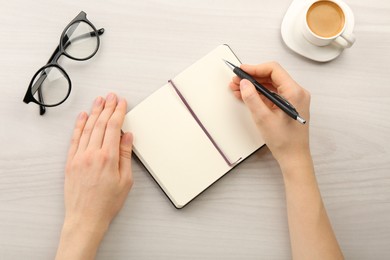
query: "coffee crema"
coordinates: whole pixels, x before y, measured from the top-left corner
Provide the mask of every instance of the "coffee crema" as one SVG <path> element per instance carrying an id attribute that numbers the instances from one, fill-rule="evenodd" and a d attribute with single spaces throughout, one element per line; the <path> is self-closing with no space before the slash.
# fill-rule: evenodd
<path id="1" fill-rule="evenodd" d="M 334 36 L 339 34 L 342 30 L 344 26 L 345 22 L 345 18 L 343 10 L 335 3 L 331 1 L 318 1 L 311 5 L 307 12 L 306 19 L 308 25 L 311 31 L 315 34 L 321 37 L 330 38 Z"/>

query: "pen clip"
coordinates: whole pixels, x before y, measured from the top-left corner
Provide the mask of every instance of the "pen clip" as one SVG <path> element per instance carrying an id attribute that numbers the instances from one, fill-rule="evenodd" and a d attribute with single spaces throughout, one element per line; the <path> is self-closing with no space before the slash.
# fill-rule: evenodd
<path id="1" fill-rule="evenodd" d="M 271 93 L 273 96 L 281 101 L 286 103 L 290 108 L 296 112 L 297 112 L 295 108 L 290 102 L 280 95 L 274 92 L 271 92 Z"/>

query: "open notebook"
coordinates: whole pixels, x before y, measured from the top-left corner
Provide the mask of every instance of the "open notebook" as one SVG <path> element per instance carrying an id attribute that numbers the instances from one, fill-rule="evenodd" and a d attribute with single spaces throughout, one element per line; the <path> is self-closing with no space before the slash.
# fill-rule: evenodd
<path id="1" fill-rule="evenodd" d="M 249 111 L 242 102 L 235 98 L 228 85 L 234 75 L 222 60 L 227 60 L 235 64 L 240 64 L 239 60 L 227 45 L 220 45 L 215 49 L 179 74 L 127 113 L 123 127 L 123 131 L 131 131 L 134 135 L 133 151 L 168 197 L 177 208 L 181 208 L 264 144 L 252 119 Z"/>

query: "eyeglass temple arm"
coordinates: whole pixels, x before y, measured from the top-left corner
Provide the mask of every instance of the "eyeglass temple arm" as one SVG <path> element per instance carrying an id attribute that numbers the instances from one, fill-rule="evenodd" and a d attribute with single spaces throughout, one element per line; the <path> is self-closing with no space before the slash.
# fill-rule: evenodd
<path id="1" fill-rule="evenodd" d="M 47 75 L 46 73 L 42 73 L 41 75 L 32 87 L 31 93 L 32 92 L 33 96 L 37 90 L 38 92 L 38 98 L 40 103 L 44 103 L 42 92 L 40 87 L 44 80 L 46 79 Z M 59 53 L 60 47 L 59 44 L 49 59 L 47 63 L 48 64 L 59 58 Z M 83 34 L 74 38 L 73 41 L 75 41 L 90 37 L 94 37 L 96 36 L 96 32 L 94 31 L 89 33 Z M 63 41 L 63 45 L 65 50 L 71 43 L 69 40 L 68 35 L 65 35 Z M 46 108 L 44 106 L 40 105 L 40 115 L 42 115 L 46 112 Z M 102 28 L 96 31 L 99 36 L 105 32 L 104 28 Z M 76 29 L 73 29 L 73 31 L 69 32 L 69 35 L 72 35 L 74 31 Z"/>
<path id="2" fill-rule="evenodd" d="M 72 41 L 68 41 L 68 39 L 67 35 L 65 36 L 63 41 L 64 49 L 65 49 L 73 42 L 75 42 L 79 40 L 86 39 L 84 38 L 96 37 L 96 32 L 94 31 L 92 32 L 83 34 L 73 38 Z M 104 32 L 104 28 L 102 28 L 98 30 L 97 33 L 99 36 L 103 34 Z"/>

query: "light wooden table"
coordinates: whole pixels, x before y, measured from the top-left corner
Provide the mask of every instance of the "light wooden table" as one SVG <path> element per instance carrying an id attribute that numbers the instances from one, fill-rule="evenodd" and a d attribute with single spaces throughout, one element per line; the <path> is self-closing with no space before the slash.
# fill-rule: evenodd
<path id="1" fill-rule="evenodd" d="M 347 259 L 390 259 L 390 14 L 390 2 L 386 0 L 347 0 L 356 17 L 355 31 L 357 43 L 334 61 L 327 63 L 313 62 L 290 51 L 283 42 L 280 35 L 281 21 L 290 3 L 288 0 L 212 1 L 147 0 L 143 1 L 97 1 L 1 0 L 0 9 L 0 232 L 0 259 L 54 259 L 64 213 L 63 194 L 63 172 L 68 145 L 76 116 L 80 111 L 88 110 L 94 98 L 112 91 L 126 98 L 131 109 L 176 74 L 221 43 L 229 43 L 244 63 L 258 63 L 271 60 L 279 61 L 298 82 L 312 93 L 311 146 L 320 188 L 336 234 Z M 176 210 L 148 174 L 135 162 L 133 169 L 135 184 L 123 209 L 113 223 L 98 253 L 99 259 L 291 259 L 283 183 L 278 166 L 267 148 L 263 148 L 182 210 Z M 81 10 L 86 11 L 90 20 L 99 28 L 104 27 L 107 31 L 101 38 L 101 48 L 95 58 L 85 62 L 76 62 L 63 58 L 59 61 L 66 69 L 73 82 L 71 97 L 62 105 L 48 110 L 45 116 L 39 116 L 37 105 L 25 105 L 22 100 L 30 80 L 37 69 L 44 65 L 57 44 L 63 29 Z"/>

